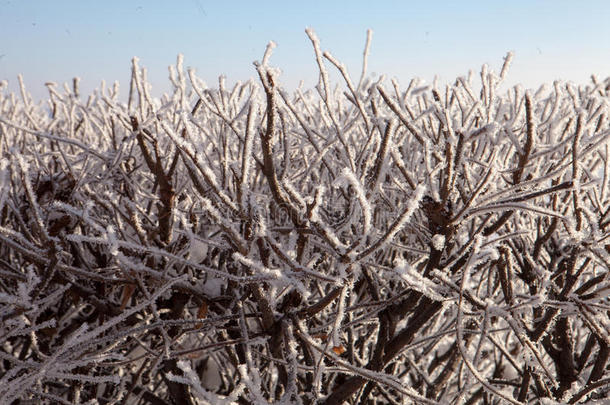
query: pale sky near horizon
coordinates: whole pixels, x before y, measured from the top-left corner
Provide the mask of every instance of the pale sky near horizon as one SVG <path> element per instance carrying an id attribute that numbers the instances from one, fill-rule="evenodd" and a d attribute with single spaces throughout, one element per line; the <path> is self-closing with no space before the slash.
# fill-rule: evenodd
<path id="1" fill-rule="evenodd" d="M 36 99 L 45 98 L 47 94 L 44 82 L 70 83 L 73 76 L 80 76 L 82 93 L 89 94 L 104 78 L 108 84 L 120 80 L 123 96 L 128 92 L 131 58 L 138 55 L 141 66 L 147 67 L 155 96 L 169 89 L 167 66 L 175 63 L 177 53 L 184 54 L 185 66 L 196 68 L 198 76 L 215 88 L 219 74 L 226 75 L 228 84 L 256 76 L 252 62 L 261 59 L 267 43 L 271 40 L 278 43 L 270 62 L 281 70 L 280 82 L 288 90 L 294 89 L 302 78 L 308 88 L 317 84 L 318 72 L 311 44 L 304 31 L 307 26 L 314 29 L 321 41 L 321 46 L 346 64 L 355 82 L 360 73 L 367 28 L 374 30 L 369 60 L 369 73 L 398 79 L 405 88 L 411 78 L 420 77 L 430 83 L 436 74 L 443 81 L 450 81 L 472 69 L 477 73 L 484 62 L 498 72 L 507 51 L 513 51 L 515 55 L 506 86 L 521 83 L 530 88 L 559 79 L 585 84 L 593 73 L 603 79 L 610 76 L 610 1 L 375 1 L 234 1 L 183 0 L 179 1 L 82 1 L 0 0 L 0 80 L 9 80 L 9 90 L 17 91 L 17 74 L 22 73 L 28 90 Z"/>

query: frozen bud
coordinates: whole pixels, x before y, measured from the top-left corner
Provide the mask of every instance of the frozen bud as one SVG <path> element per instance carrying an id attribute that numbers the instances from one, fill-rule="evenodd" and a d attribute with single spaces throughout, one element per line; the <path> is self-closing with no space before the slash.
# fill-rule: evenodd
<path id="1" fill-rule="evenodd" d="M 443 250 L 445 243 L 445 236 L 440 234 L 435 234 L 432 238 L 431 242 L 434 248 L 435 249 L 439 251 Z"/>

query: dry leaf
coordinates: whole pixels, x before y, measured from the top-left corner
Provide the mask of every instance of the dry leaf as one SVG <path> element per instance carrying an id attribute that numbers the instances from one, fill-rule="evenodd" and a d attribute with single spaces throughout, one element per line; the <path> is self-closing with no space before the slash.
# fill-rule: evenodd
<path id="1" fill-rule="evenodd" d="M 127 305 L 135 290 L 135 284 L 126 284 L 124 287 L 122 292 L 121 303 L 120 309 L 123 310 L 125 309 Z"/>
<path id="2" fill-rule="evenodd" d="M 206 318 L 208 310 L 208 305 L 206 300 L 204 300 L 200 306 L 198 310 L 197 317 L 198 319 L 202 319 Z M 202 323 L 198 323 L 194 326 L 197 328 L 201 328 L 203 325 Z"/>
<path id="3" fill-rule="evenodd" d="M 344 346 L 342 345 L 338 345 L 340 346 L 335 346 L 331 349 L 335 352 L 335 354 L 339 355 L 343 354 L 346 350 Z"/>
<path id="4" fill-rule="evenodd" d="M 325 333 L 320 333 L 316 334 L 313 334 L 312 337 L 317 339 L 321 339 L 322 341 L 326 341 L 328 339 L 328 335 Z"/>

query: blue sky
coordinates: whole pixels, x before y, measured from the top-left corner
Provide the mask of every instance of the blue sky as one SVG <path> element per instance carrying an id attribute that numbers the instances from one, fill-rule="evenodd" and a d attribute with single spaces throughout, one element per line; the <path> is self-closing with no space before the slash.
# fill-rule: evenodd
<path id="1" fill-rule="evenodd" d="M 507 51 L 514 51 L 515 56 L 507 85 L 521 83 L 528 87 L 537 87 L 540 83 L 563 79 L 585 84 L 592 72 L 604 78 L 610 75 L 610 1 L 369 1 L 329 2 L 312 0 L 295 2 L 287 1 L 184 0 L 177 1 L 76 1 L 0 0 L 0 80 L 8 79 L 12 90 L 16 90 L 17 74 L 22 73 L 29 91 L 37 98 L 46 96 L 45 81 L 68 82 L 75 76 L 81 77 L 83 93 L 91 92 L 104 78 L 109 83 L 119 79 L 123 94 L 127 93 L 131 58 L 138 55 L 142 66 L 147 66 L 155 95 L 168 90 L 167 66 L 174 63 L 177 53 L 185 54 L 185 66 L 193 66 L 209 86 L 216 86 L 218 74 L 226 74 L 228 83 L 256 76 L 252 62 L 261 58 L 268 41 L 273 40 L 278 45 L 270 62 L 282 70 L 281 82 L 288 89 L 294 88 L 302 78 L 308 88 L 317 82 L 317 70 L 310 42 L 303 29 L 313 27 L 321 41 L 322 47 L 347 64 L 349 72 L 356 80 L 360 73 L 363 48 L 368 27 L 374 31 L 369 62 L 369 73 L 397 78 L 405 87 L 414 75 L 431 82 L 436 73 L 445 82 L 474 69 L 477 73 L 484 62 L 497 71 Z"/>

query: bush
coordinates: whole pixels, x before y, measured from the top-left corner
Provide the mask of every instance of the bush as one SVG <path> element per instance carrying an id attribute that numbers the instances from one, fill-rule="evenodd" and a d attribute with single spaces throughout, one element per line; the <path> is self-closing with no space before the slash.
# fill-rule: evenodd
<path id="1" fill-rule="evenodd" d="M 519 87 L 497 94 L 511 58 L 509 54 L 499 75 L 482 67 L 480 93 L 469 78 L 461 77 L 444 89 L 419 85 L 415 79 L 402 91 L 397 82 L 373 81 L 366 77 L 366 55 L 361 80 L 353 83 L 342 64 L 320 49 L 315 33 L 308 31 L 321 73 L 317 88 L 289 95 L 280 88 L 278 72 L 270 67 L 271 43 L 256 70 L 262 86 L 252 81 L 227 89 L 222 77 L 218 89 L 208 89 L 193 71 L 184 72 L 181 57 L 170 73 L 174 94 L 153 100 L 145 72 L 134 59 L 128 104 L 119 102 L 118 87 L 97 91 L 85 101 L 80 99 L 77 80 L 62 93 L 50 82 L 47 104 L 34 104 L 22 87 L 21 100 L 5 91 L 0 97 L 0 316 L 0 397 L 4 403 L 141 403 L 160 404 L 229 403 L 400 403 L 574 403 L 608 396 L 610 227 L 609 80 L 579 87 L 557 81 L 551 90 L 525 91 Z M 346 86 L 330 87 L 325 62 L 338 68 Z"/>

